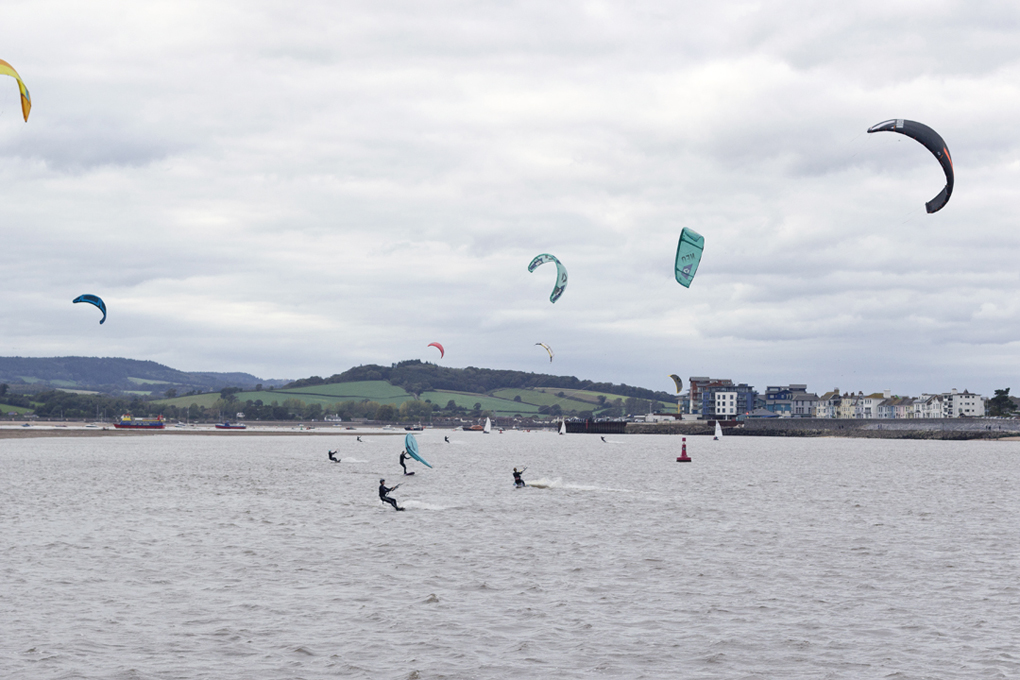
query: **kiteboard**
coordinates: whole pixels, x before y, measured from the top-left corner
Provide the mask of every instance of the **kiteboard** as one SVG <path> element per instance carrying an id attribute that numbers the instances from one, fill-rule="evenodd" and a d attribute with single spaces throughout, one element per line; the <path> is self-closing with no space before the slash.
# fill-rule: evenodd
<path id="1" fill-rule="evenodd" d="M 409 455 L 423 464 L 432 469 L 431 465 L 418 454 L 418 445 L 415 436 L 409 433 L 405 438 L 405 448 Z"/>

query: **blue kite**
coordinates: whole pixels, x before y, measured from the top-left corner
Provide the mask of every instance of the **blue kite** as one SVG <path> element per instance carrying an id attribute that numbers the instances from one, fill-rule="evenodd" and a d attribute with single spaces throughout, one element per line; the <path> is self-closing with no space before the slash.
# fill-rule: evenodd
<path id="1" fill-rule="evenodd" d="M 81 303 L 83 302 L 91 304 L 95 306 L 102 311 L 103 316 L 99 323 L 102 324 L 105 322 L 107 314 L 106 305 L 100 297 L 90 294 L 83 294 L 73 300 L 72 303 Z"/>

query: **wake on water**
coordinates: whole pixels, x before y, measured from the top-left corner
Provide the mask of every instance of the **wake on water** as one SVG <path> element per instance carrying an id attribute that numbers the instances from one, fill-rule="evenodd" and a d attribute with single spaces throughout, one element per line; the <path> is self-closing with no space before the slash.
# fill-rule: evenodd
<path id="1" fill-rule="evenodd" d="M 546 478 L 540 478 L 535 480 L 526 482 L 526 486 L 541 489 L 563 489 L 583 491 L 629 492 L 630 490 L 605 487 L 564 483 L 561 478 L 550 479 Z"/>
<path id="2" fill-rule="evenodd" d="M 442 511 L 450 508 L 450 506 L 444 506 L 432 504 L 420 501 L 409 500 L 401 502 L 401 506 L 408 510 L 427 510 Z"/>

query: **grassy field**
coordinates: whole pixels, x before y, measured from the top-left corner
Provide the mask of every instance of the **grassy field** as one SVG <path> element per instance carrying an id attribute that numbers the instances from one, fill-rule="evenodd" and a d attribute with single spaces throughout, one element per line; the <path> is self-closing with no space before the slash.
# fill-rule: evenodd
<path id="1" fill-rule="evenodd" d="M 427 399 L 444 408 L 451 399 L 459 406 L 469 409 L 473 409 L 475 403 L 481 403 L 481 410 L 488 410 L 497 415 L 504 416 L 538 414 L 538 405 L 521 402 L 515 402 L 511 399 L 506 399 L 478 394 L 438 390 L 426 392 L 421 395 L 422 401 Z"/>
<path id="2" fill-rule="evenodd" d="M 604 396 L 607 404 L 619 398 L 626 401 L 626 397 L 607 393 L 582 390 L 568 390 L 552 387 L 539 387 L 535 388 L 508 388 L 495 391 L 493 395 L 512 400 L 516 396 L 520 396 L 522 401 L 540 406 L 550 406 L 557 403 L 565 410 L 575 410 L 579 411 L 590 410 L 596 411 L 601 408 L 598 400 L 599 396 Z M 675 403 L 655 402 L 654 410 L 661 411 L 675 409 Z M 564 393 L 564 397 L 557 397 L 559 393 Z"/>
<path id="3" fill-rule="evenodd" d="M 296 399 L 308 404 L 327 405 L 347 401 L 362 401 L 366 399 L 382 404 L 399 405 L 406 401 L 412 400 L 413 396 L 401 388 L 396 387 L 385 381 L 362 381 L 356 382 L 311 386 L 302 388 L 240 392 L 235 395 L 239 402 L 262 400 L 263 404 L 282 403 L 289 399 Z M 206 408 L 212 406 L 220 397 L 219 392 L 157 400 L 156 403 L 186 407 L 195 404 Z"/>
<path id="4" fill-rule="evenodd" d="M 489 395 L 439 390 L 424 392 L 420 397 L 444 408 L 451 399 L 459 406 L 471 410 L 477 402 L 482 408 L 500 416 L 525 415 L 538 415 L 540 407 L 558 405 L 565 411 L 599 411 L 598 396 L 604 396 L 609 404 L 621 396 L 583 390 L 567 390 L 560 388 L 546 387 L 525 389 L 500 389 Z M 332 405 L 339 402 L 368 400 L 383 404 L 399 405 L 414 398 L 410 393 L 385 381 L 360 381 L 312 386 L 290 389 L 267 390 L 236 393 L 236 397 L 242 405 L 249 400 L 262 400 L 264 404 L 281 403 L 289 399 L 296 399 L 306 404 Z M 209 408 L 221 397 L 217 392 L 159 400 L 155 403 L 187 407 L 194 404 Z M 659 403 L 656 410 L 669 410 L 675 408 L 675 404 Z M 521 402 L 513 401 L 519 395 Z M 562 392 L 565 397 L 557 397 Z"/>
<path id="5" fill-rule="evenodd" d="M 359 401 L 366 398 L 381 403 L 399 403 L 413 397 L 402 388 L 392 385 L 384 380 L 377 381 L 363 381 L 329 384 L 274 391 L 276 393 L 285 393 L 291 395 L 305 394 L 330 397 L 335 401 Z"/>
<path id="6" fill-rule="evenodd" d="M 154 403 L 168 405 L 172 405 L 181 408 L 185 408 L 195 404 L 201 407 L 206 408 L 211 407 L 220 397 L 219 392 L 215 393 L 210 393 L 178 397 L 167 399 L 156 400 Z"/>
<path id="7" fill-rule="evenodd" d="M 598 407 L 597 401 L 593 398 L 590 402 L 574 398 L 565 390 L 554 388 L 544 388 L 527 389 L 510 388 L 494 391 L 494 395 L 512 401 L 516 396 L 520 396 L 522 402 L 539 406 L 551 406 L 558 403 L 563 410 L 592 410 Z M 555 396 L 562 391 L 566 396 L 562 398 Z"/>
<path id="8" fill-rule="evenodd" d="M 32 411 L 32 409 L 27 407 L 16 406 L 5 404 L 0 403 L 0 410 L 3 414 L 7 414 L 11 412 L 16 412 L 19 416 L 24 414 Z"/>
<path id="9" fill-rule="evenodd" d="M 158 380 L 146 379 L 133 377 L 129 377 L 126 379 L 137 385 L 158 385 L 173 384 L 166 381 Z"/>

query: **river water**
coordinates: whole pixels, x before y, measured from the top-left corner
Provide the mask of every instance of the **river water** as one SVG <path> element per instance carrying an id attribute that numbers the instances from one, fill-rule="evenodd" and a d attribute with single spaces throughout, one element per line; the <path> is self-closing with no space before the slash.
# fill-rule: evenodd
<path id="1" fill-rule="evenodd" d="M 1020 442 L 965 442 L 688 437 L 692 463 L 678 464 L 680 437 L 527 433 L 490 434 L 430 431 L 419 433 L 422 454 L 435 469 L 412 462 L 415 477 L 400 477 L 401 438 L 321 436 L 157 436 L 0 440 L 0 678 L 93 678 L 395 678 L 1017 678 L 1020 669 Z M 393 494 L 408 511 L 396 513 L 376 497 L 379 476 L 403 485 Z M 524 477 L 548 488 L 513 489 L 511 468 L 528 466 Z M 327 461 L 326 448 L 339 449 L 340 464 Z"/>

